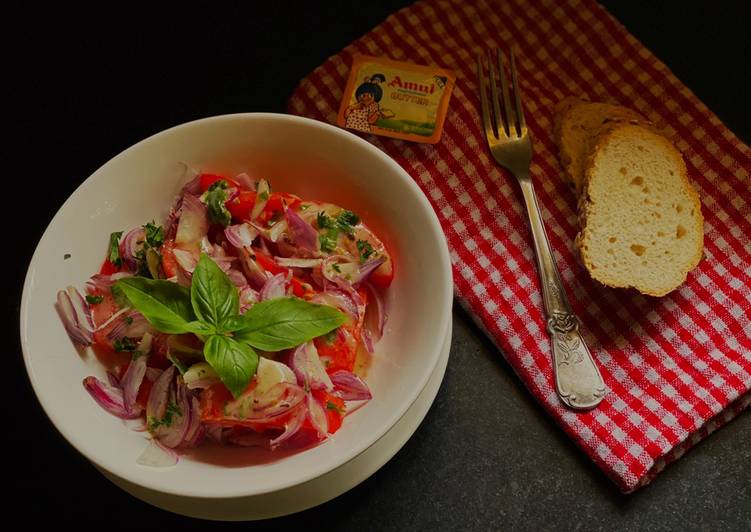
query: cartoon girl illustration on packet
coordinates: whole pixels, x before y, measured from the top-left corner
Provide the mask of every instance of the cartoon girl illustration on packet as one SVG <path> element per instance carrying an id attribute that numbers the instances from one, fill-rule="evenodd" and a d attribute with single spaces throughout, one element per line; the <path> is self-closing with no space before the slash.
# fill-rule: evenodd
<path id="1" fill-rule="evenodd" d="M 367 132 L 371 131 L 370 126 L 376 122 L 381 115 L 379 104 L 383 94 L 379 83 L 385 82 L 385 76 L 379 73 L 365 78 L 363 83 L 359 85 L 355 92 L 355 96 L 357 103 L 351 105 L 346 108 L 344 114 L 346 120 L 345 127 Z"/>

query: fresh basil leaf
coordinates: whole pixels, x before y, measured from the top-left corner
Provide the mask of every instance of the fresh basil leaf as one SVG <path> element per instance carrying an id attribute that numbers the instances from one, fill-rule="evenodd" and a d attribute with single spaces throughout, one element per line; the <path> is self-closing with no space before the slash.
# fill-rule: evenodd
<path id="1" fill-rule="evenodd" d="M 226 190 L 228 186 L 227 182 L 223 179 L 217 181 L 210 186 L 204 195 L 203 199 L 208 208 L 208 214 L 209 218 L 212 223 L 220 224 L 225 227 L 231 224 L 231 215 L 225 205 L 228 198 Z"/>
<path id="2" fill-rule="evenodd" d="M 233 315 L 235 316 L 230 316 L 223 320 L 219 327 L 223 332 L 232 332 L 237 331 L 243 329 L 247 326 L 247 322 L 244 316 L 240 315 Z"/>
<path id="3" fill-rule="evenodd" d="M 212 335 L 207 340 L 204 346 L 204 355 L 206 360 L 216 372 L 224 384 L 236 398 L 246 389 L 251 378 L 255 375 L 259 361 L 258 355 L 249 345 L 239 342 L 229 337 L 220 335 Z"/>
<path id="4" fill-rule="evenodd" d="M 122 263 L 119 250 L 119 241 L 123 233 L 122 231 L 111 233 L 110 238 L 109 245 L 108 258 L 111 263 L 116 267 L 120 267 Z"/>
<path id="5" fill-rule="evenodd" d="M 130 304 L 143 314 L 146 319 L 159 331 L 172 334 L 191 332 L 199 327 L 194 323 L 196 318 L 192 308 L 188 289 L 170 281 L 149 279 L 142 277 L 129 277 L 118 280 L 112 288 L 125 294 Z M 206 326 L 202 324 L 202 330 L 206 330 Z"/>
<path id="6" fill-rule="evenodd" d="M 244 317 L 246 321 L 246 327 L 235 332 L 234 338 L 248 343 L 254 347 L 266 351 L 277 351 L 294 347 L 329 332 L 344 323 L 347 319 L 343 313 L 329 306 L 312 304 L 297 298 L 289 297 L 287 298 L 278 298 L 258 303 L 251 307 Z"/>
<path id="7" fill-rule="evenodd" d="M 218 331 L 222 332 L 221 323 L 231 316 L 237 315 L 239 311 L 239 293 L 228 277 L 208 255 L 202 253 L 192 276 L 192 281 L 190 293 L 191 301 L 196 316 L 201 320 L 214 326 Z"/>

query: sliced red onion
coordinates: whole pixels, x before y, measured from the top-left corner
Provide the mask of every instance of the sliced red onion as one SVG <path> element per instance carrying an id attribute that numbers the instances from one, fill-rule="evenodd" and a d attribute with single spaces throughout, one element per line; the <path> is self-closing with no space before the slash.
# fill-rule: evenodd
<path id="1" fill-rule="evenodd" d="M 272 242 L 276 243 L 282 235 L 288 228 L 286 220 L 280 220 L 273 225 L 268 231 L 268 239 Z"/>
<path id="2" fill-rule="evenodd" d="M 134 338 L 142 338 L 145 334 L 155 333 L 154 329 L 140 312 L 134 310 L 130 310 L 121 316 L 107 334 L 108 341 L 113 342 L 120 340 L 125 337 Z"/>
<path id="3" fill-rule="evenodd" d="M 94 326 L 90 308 L 81 294 L 75 287 L 70 286 L 65 290 L 58 291 L 57 298 L 56 307 L 67 333 L 72 341 L 76 344 L 83 346 L 87 346 L 92 343 Z"/>
<path id="4" fill-rule="evenodd" d="M 372 332 L 370 330 L 363 328 L 360 333 L 362 341 L 368 353 L 374 353 L 375 349 L 375 343 Z"/>
<path id="5" fill-rule="evenodd" d="M 154 384 L 150 392 L 147 404 L 147 421 L 150 419 L 162 419 L 165 415 L 170 393 L 170 385 L 174 376 L 175 366 L 170 366 L 161 374 Z"/>
<path id="6" fill-rule="evenodd" d="M 241 266 L 250 286 L 255 289 L 259 289 L 264 286 L 269 276 L 258 264 L 255 259 L 250 248 L 243 247 L 238 249 L 240 257 Z"/>
<path id="7" fill-rule="evenodd" d="M 146 371 L 145 378 L 146 379 L 152 382 L 155 382 L 159 377 L 162 374 L 163 370 L 157 368 L 151 367 L 147 367 Z"/>
<path id="8" fill-rule="evenodd" d="M 198 444 L 203 437 L 203 431 L 200 419 L 200 408 L 198 399 L 194 396 L 188 398 L 187 402 L 190 413 L 189 414 L 180 445 L 187 447 L 192 447 Z"/>
<path id="9" fill-rule="evenodd" d="M 279 382 L 270 388 L 262 396 L 257 397 L 252 394 L 242 397 L 226 408 L 229 415 L 237 418 L 262 424 L 274 420 L 281 415 L 286 414 L 305 400 L 305 392 L 299 385 L 286 382 Z"/>
<path id="10" fill-rule="evenodd" d="M 286 220 L 283 219 L 278 221 L 270 228 L 265 228 L 256 223 L 251 223 L 252 227 L 256 229 L 263 238 L 262 241 L 265 240 L 273 243 L 277 243 L 288 228 Z"/>
<path id="11" fill-rule="evenodd" d="M 177 408 L 170 425 L 160 425 L 154 430 L 154 434 L 165 447 L 176 448 L 180 446 L 184 441 L 193 419 L 193 413 L 191 407 L 191 403 L 187 396 L 187 388 L 178 381 L 174 382 L 173 388 L 170 394 L 171 401 Z"/>
<path id="12" fill-rule="evenodd" d="M 264 301 L 286 296 L 288 285 L 289 273 L 278 273 L 267 280 L 260 292 L 260 300 Z"/>
<path id="13" fill-rule="evenodd" d="M 221 445 L 225 445 L 226 436 L 227 432 L 223 426 L 219 425 L 208 424 L 204 424 L 205 430 L 205 435 L 210 439 Z"/>
<path id="14" fill-rule="evenodd" d="M 317 258 L 313 258 L 281 257 L 274 257 L 274 261 L 281 266 L 286 267 L 308 268 L 312 268 L 317 267 L 321 265 L 324 259 Z"/>
<path id="15" fill-rule="evenodd" d="M 270 449 L 271 438 L 267 435 L 250 430 L 239 432 L 236 431 L 231 434 L 228 439 L 229 442 L 235 445 L 246 447 L 258 447 L 271 450 Z"/>
<path id="16" fill-rule="evenodd" d="M 246 223 L 238 224 L 229 226 L 223 231 L 228 241 L 234 246 L 238 248 L 251 246 L 253 241 L 258 235 L 258 230 L 254 227 Z"/>
<path id="17" fill-rule="evenodd" d="M 334 386 L 334 390 L 339 394 L 341 398 L 347 401 L 362 400 L 368 400 L 372 399 L 372 394 L 367 385 L 360 377 L 346 370 L 340 370 L 335 372 L 330 376 Z"/>
<path id="18" fill-rule="evenodd" d="M 123 399 L 126 412 L 136 415 L 141 414 L 141 408 L 136 405 L 136 398 L 146 372 L 148 356 L 144 354 L 135 357 L 130 363 L 124 375 L 120 385 L 123 392 Z"/>
<path id="19" fill-rule="evenodd" d="M 192 276 L 192 273 L 197 265 L 198 259 L 195 252 L 177 248 L 174 248 L 173 251 L 177 264 L 188 276 Z"/>
<path id="20" fill-rule="evenodd" d="M 130 271 L 137 271 L 137 264 L 136 255 L 140 248 L 142 250 L 145 239 L 145 231 L 141 226 L 130 230 L 121 239 L 119 247 L 121 258 L 125 267 Z"/>
<path id="21" fill-rule="evenodd" d="M 231 268 L 226 272 L 229 278 L 232 283 L 236 288 L 241 289 L 247 287 L 248 283 L 247 279 L 243 273 L 237 269 Z"/>
<path id="22" fill-rule="evenodd" d="M 150 467 L 155 467 L 160 468 L 173 466 L 179 462 L 179 456 L 177 452 L 163 445 L 157 440 L 152 438 L 146 448 L 137 460 L 138 464 Z"/>
<path id="23" fill-rule="evenodd" d="M 205 388 L 217 383 L 220 382 L 219 376 L 207 362 L 199 362 L 190 366 L 190 367 L 183 376 L 185 384 L 189 389 Z"/>
<path id="24" fill-rule="evenodd" d="M 175 244 L 177 248 L 193 250 L 198 251 L 201 240 L 207 235 L 209 227 L 208 215 L 206 206 L 196 196 L 186 193 L 183 197 L 179 222 L 175 239 Z"/>
<path id="25" fill-rule="evenodd" d="M 95 377 L 89 376 L 83 380 L 84 387 L 92 397 L 103 409 L 121 419 L 132 419 L 139 416 L 131 413 L 125 407 L 122 390 L 101 381 Z"/>
<path id="26" fill-rule="evenodd" d="M 368 304 L 366 308 L 363 322 L 364 330 L 371 332 L 373 343 L 378 342 L 382 336 L 387 317 L 385 309 L 385 304 L 381 293 L 367 283 L 363 286 L 366 288 L 368 296 Z"/>
<path id="27" fill-rule="evenodd" d="M 375 270 L 385 261 L 385 257 L 381 255 L 362 264 L 345 256 L 335 255 L 325 258 L 322 268 L 323 276 L 330 281 L 340 285 L 344 283 L 352 285 L 357 285 L 366 281 Z"/>
<path id="28" fill-rule="evenodd" d="M 259 301 L 259 294 L 254 289 L 247 285 L 241 288 L 239 296 L 240 309 L 240 314 L 244 314 L 252 305 Z"/>
<path id="29" fill-rule="evenodd" d="M 174 240 L 176 235 L 179 221 L 179 215 L 182 202 L 182 198 L 179 198 L 170 210 L 164 225 L 164 234 L 165 240 Z"/>
<path id="30" fill-rule="evenodd" d="M 317 231 L 309 224 L 304 220 L 292 209 L 285 209 L 285 218 L 287 223 L 293 240 L 296 246 L 311 253 L 316 254 L 319 252 L 319 241 Z"/>
<path id="31" fill-rule="evenodd" d="M 87 291 L 105 293 L 109 293 L 112 287 L 117 280 L 127 277 L 131 277 L 134 275 L 129 272 L 117 272 L 110 275 L 101 274 L 97 274 L 91 277 L 87 282 Z"/>
<path id="32" fill-rule="evenodd" d="M 306 390 L 313 389 L 322 389 L 328 391 L 333 390 L 333 384 L 329 376 L 326 372 L 321 362 L 316 348 L 313 342 L 311 341 L 299 346 L 293 353 L 290 361 L 290 365 L 296 376 L 300 385 Z"/>
<path id="33" fill-rule="evenodd" d="M 385 256 L 381 255 L 377 257 L 367 261 L 359 267 L 358 275 L 352 280 L 352 284 L 359 284 L 365 282 L 376 269 L 386 260 Z"/>
<path id="34" fill-rule="evenodd" d="M 336 287 L 329 287 L 326 291 L 315 294 L 310 301 L 314 303 L 326 305 L 339 309 L 349 315 L 355 323 L 359 322 L 365 311 L 363 300 L 355 290 L 347 290 Z"/>
<path id="35" fill-rule="evenodd" d="M 261 179 L 258 183 L 256 191 L 256 197 L 255 204 L 251 212 L 251 220 L 256 220 L 264 209 L 267 203 L 271 193 L 269 185 L 265 179 Z"/>
<path id="36" fill-rule="evenodd" d="M 108 380 L 109 384 L 114 387 L 120 388 L 120 381 L 118 377 L 114 374 L 113 373 L 108 371 L 106 375 Z"/>
<path id="37" fill-rule="evenodd" d="M 285 424 L 285 428 L 282 434 L 281 434 L 270 442 L 270 447 L 273 451 L 275 449 L 298 433 L 304 422 L 307 416 L 307 409 L 304 404 L 294 410 L 292 414 Z"/>
<path id="38" fill-rule="evenodd" d="M 234 177 L 234 180 L 244 189 L 252 191 L 256 189 L 258 182 L 252 178 L 246 173 L 240 173 Z"/>
<path id="39" fill-rule="evenodd" d="M 189 194 L 197 196 L 201 193 L 200 181 L 201 173 L 200 171 L 186 164 L 182 181 L 186 183 L 183 187 L 182 192 L 184 194 Z"/>
<path id="40" fill-rule="evenodd" d="M 319 438 L 322 439 L 326 438 L 328 433 L 328 418 L 323 407 L 315 398 L 311 393 L 308 393 L 306 398 L 307 414 L 307 418 L 317 433 Z"/>

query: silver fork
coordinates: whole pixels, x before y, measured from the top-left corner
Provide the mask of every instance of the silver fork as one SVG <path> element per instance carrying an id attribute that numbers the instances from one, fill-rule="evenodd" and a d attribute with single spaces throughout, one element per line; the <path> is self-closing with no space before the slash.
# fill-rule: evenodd
<path id="1" fill-rule="evenodd" d="M 499 49 L 497 53 L 497 63 L 500 79 L 503 109 L 501 113 L 492 52 L 488 54 L 489 75 L 486 80 L 483 55 L 478 53 L 477 64 L 483 124 L 490 152 L 497 163 L 512 173 L 516 178 L 522 190 L 533 238 L 538 270 L 542 287 L 547 330 L 551 337 L 556 388 L 562 402 L 574 409 L 592 409 L 606 396 L 604 382 L 587 346 L 579 332 L 579 322 L 571 308 L 554 261 L 529 172 L 529 168 L 533 153 L 532 142 L 525 120 L 518 83 L 514 54 L 510 51 L 510 64 L 514 101 L 514 106 L 510 100 L 504 65 L 506 61 L 505 54 Z M 489 103 L 486 87 L 489 83 L 491 104 Z"/>

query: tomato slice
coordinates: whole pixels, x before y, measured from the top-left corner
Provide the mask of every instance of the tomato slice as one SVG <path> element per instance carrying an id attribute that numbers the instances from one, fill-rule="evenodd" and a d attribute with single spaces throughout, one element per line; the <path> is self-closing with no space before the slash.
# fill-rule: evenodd
<path id="1" fill-rule="evenodd" d="M 320 359 L 328 373 L 332 373 L 339 370 L 353 371 L 356 358 L 357 346 L 357 339 L 359 336 L 359 331 L 356 325 L 344 324 L 331 333 L 314 339 L 314 343 L 318 352 Z"/>
<path id="2" fill-rule="evenodd" d="M 114 273 L 118 272 L 122 269 L 114 265 L 109 259 L 105 259 L 105 260 L 101 266 L 99 273 L 105 275 L 110 275 Z"/>
<path id="3" fill-rule="evenodd" d="M 242 190 L 235 198 L 225 203 L 226 206 L 235 221 L 240 222 L 249 219 L 256 200 L 256 193 L 251 191 Z"/>
<path id="4" fill-rule="evenodd" d="M 160 251 L 162 259 L 161 265 L 165 275 L 168 278 L 174 277 L 178 271 L 176 259 L 173 251 L 174 249 L 174 239 L 166 239 L 163 244 Z"/>
<path id="5" fill-rule="evenodd" d="M 328 430 L 329 434 L 335 433 L 341 426 L 346 410 L 344 400 L 323 390 L 313 390 L 313 395 L 321 404 L 326 412 L 328 423 Z"/>

